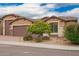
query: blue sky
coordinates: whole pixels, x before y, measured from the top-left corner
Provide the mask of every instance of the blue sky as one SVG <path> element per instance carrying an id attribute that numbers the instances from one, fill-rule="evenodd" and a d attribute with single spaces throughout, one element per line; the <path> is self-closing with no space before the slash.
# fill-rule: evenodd
<path id="1" fill-rule="evenodd" d="M 48 16 L 71 16 L 78 17 L 79 15 L 79 4 L 73 3 L 37 3 L 35 4 L 31 3 L 33 4 L 29 3 L 0 3 L 0 13 L 1 17 L 3 15 L 14 13 L 12 14 L 17 14 L 27 17 L 34 18 L 38 18 Z"/>
<path id="2" fill-rule="evenodd" d="M 0 3 L 0 7 L 4 7 L 13 6 L 18 6 L 24 4 L 22 3 Z"/>

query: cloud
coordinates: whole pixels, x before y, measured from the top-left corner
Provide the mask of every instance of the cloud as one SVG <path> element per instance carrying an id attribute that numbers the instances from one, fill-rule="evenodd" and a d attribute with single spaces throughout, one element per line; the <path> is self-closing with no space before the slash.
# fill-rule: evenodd
<path id="1" fill-rule="evenodd" d="M 78 17 L 79 19 L 79 8 L 74 8 L 74 9 L 64 12 L 60 13 L 62 12 L 55 12 L 57 11 L 49 12 L 49 11 L 45 14 L 41 15 L 41 17 L 50 16 L 69 16 Z"/>
<path id="2" fill-rule="evenodd" d="M 36 16 L 38 16 L 39 14 L 39 16 L 47 12 L 47 10 L 45 10 L 45 9 L 40 7 L 40 4 L 25 4 L 18 6 L 14 7 L 14 6 L 3 8 L 5 7 L 1 8 L 0 9 L 2 12 L 0 14 L 8 14 L 12 13 L 19 14 L 25 16 L 31 16 L 31 17 L 35 15 Z"/>
<path id="3" fill-rule="evenodd" d="M 42 7 L 47 8 L 56 8 L 56 4 L 50 3 L 47 4 Z"/>
<path id="4" fill-rule="evenodd" d="M 58 4 L 47 4 L 43 6 L 40 6 L 41 4 L 32 4 L 32 3 L 31 4 L 29 3 L 28 4 L 23 4 L 15 7 L 15 6 L 10 6 L 10 7 L 3 7 L 3 8 L 0 8 L 0 15 L 12 14 L 11 13 L 18 14 L 27 17 L 35 18 L 36 19 L 36 18 L 45 17 L 45 16 L 77 16 L 78 17 L 79 16 L 79 8 L 75 8 L 71 10 L 68 10 L 69 11 L 63 12 L 61 13 L 61 12 L 53 11 L 51 12 L 48 10 L 52 8 L 52 9 L 54 9 L 58 7 Z M 60 7 L 62 6 L 62 4 L 59 4 Z M 65 7 L 67 4 L 64 4 Z M 56 6 L 57 6 L 57 7 Z"/>
<path id="5" fill-rule="evenodd" d="M 61 13 L 57 12 L 58 16 L 69 16 L 78 17 L 79 19 L 79 8 L 74 8 L 74 9 Z"/>
<path id="6" fill-rule="evenodd" d="M 78 13 L 79 15 L 79 8 L 76 8 L 70 11 L 65 12 L 65 14 L 73 16 L 77 16 L 78 15 L 79 17 Z"/>

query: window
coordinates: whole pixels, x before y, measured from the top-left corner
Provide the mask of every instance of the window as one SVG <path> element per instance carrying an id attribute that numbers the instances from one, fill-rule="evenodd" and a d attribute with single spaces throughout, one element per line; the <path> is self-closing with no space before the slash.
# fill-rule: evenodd
<path id="1" fill-rule="evenodd" d="M 54 22 L 49 25 L 51 25 L 51 29 L 53 33 L 57 33 L 58 31 L 58 22 Z"/>

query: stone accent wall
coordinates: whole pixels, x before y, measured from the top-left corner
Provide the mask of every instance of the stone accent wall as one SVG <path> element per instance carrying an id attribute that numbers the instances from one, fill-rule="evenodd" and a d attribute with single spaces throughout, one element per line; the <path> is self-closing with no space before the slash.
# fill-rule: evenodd
<path id="1" fill-rule="evenodd" d="M 65 22 L 63 21 L 59 21 L 59 26 L 58 31 L 59 29 L 58 34 L 59 37 L 63 37 L 64 35 L 64 30 Z"/>

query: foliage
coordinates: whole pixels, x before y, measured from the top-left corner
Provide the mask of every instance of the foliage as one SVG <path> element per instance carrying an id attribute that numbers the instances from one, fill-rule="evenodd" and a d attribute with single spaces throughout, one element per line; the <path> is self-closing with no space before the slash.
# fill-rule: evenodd
<path id="1" fill-rule="evenodd" d="M 26 35 L 24 38 L 24 40 L 32 40 L 36 42 L 42 42 L 44 38 L 43 35 L 43 33 L 45 33 L 49 34 L 51 31 L 51 26 L 45 22 L 41 20 L 39 20 L 37 21 L 31 25 L 28 29 L 28 32 L 31 33 L 32 33 L 31 36 Z M 45 39 L 48 39 L 46 36 Z"/>
<path id="2" fill-rule="evenodd" d="M 28 41 L 32 40 L 32 38 L 31 34 L 28 34 L 24 36 L 23 39 L 24 41 Z"/>
<path id="3" fill-rule="evenodd" d="M 73 43 L 78 44 L 79 44 L 79 25 L 77 24 L 74 24 L 66 26 L 64 34 L 65 37 Z"/>
<path id="4" fill-rule="evenodd" d="M 50 25 L 41 20 L 37 20 L 39 21 L 36 21 L 33 25 L 28 28 L 28 31 L 32 33 L 37 34 L 50 33 L 51 32 L 51 28 Z"/>

